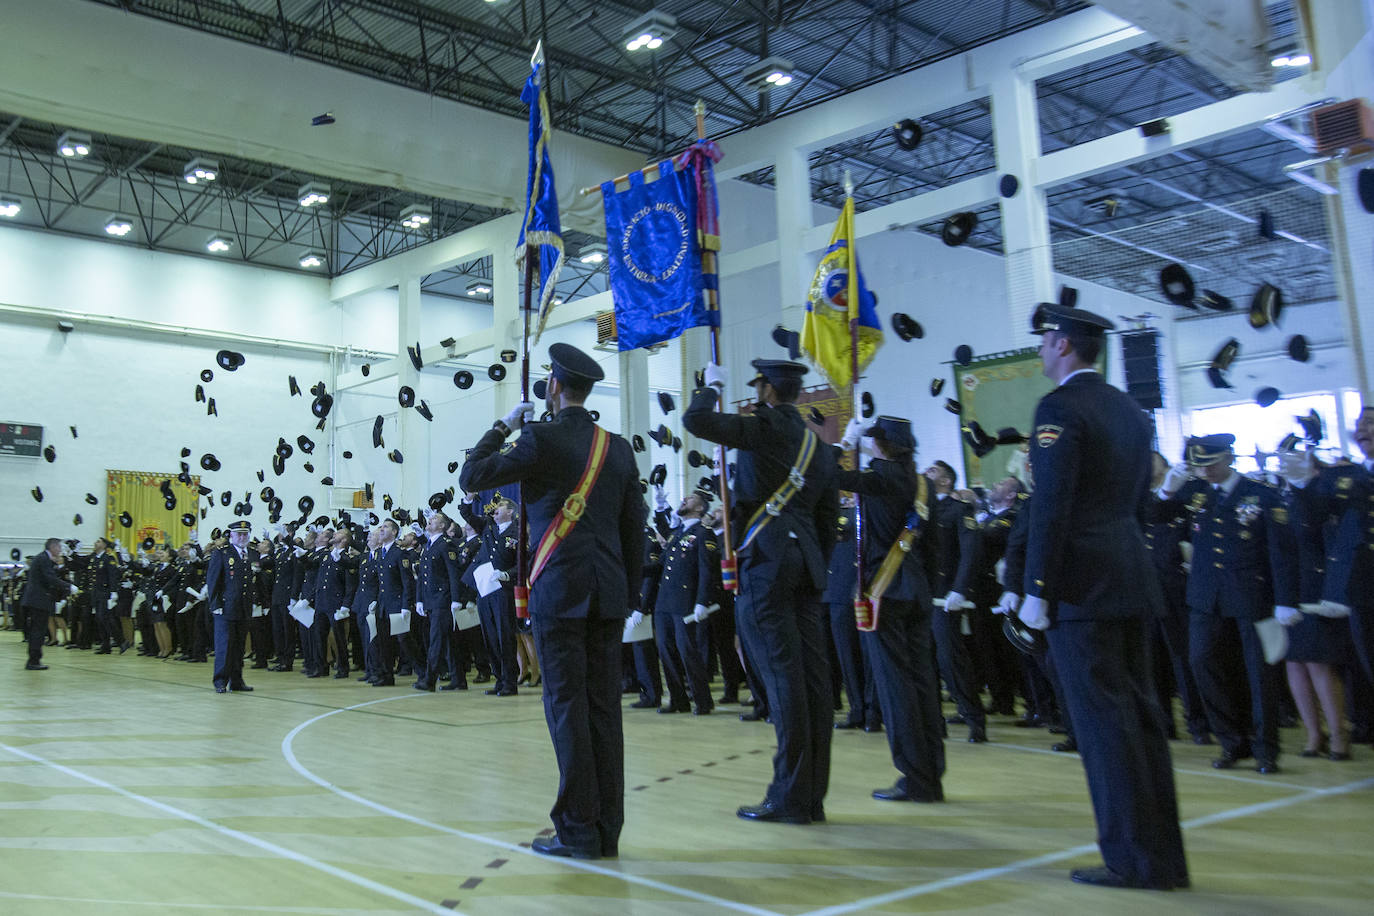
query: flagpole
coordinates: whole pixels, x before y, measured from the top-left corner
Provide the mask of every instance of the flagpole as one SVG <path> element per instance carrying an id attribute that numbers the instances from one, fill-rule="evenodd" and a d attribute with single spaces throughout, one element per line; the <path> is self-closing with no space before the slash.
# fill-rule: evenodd
<path id="1" fill-rule="evenodd" d="M 725 590 L 737 591 L 737 562 L 732 541 L 728 476 L 727 450 L 723 444 L 718 444 L 716 451 L 716 469 L 723 524 L 721 542 L 721 558 L 722 580 Z M 709 326 L 711 362 L 721 365 L 719 336 L 720 310 L 718 283 L 709 285 L 706 291 L 708 310 L 715 318 Z M 717 275 L 716 251 L 703 244 L 700 247 L 702 276 Z M 698 141 L 706 139 L 704 117 L 707 110 L 704 101 L 698 99 L 694 106 L 696 133 Z M 722 391 L 716 405 L 717 411 L 724 412 Z"/>
<path id="2" fill-rule="evenodd" d="M 852 411 L 855 418 L 860 418 L 862 412 L 861 395 L 859 387 L 859 315 L 863 302 L 848 301 L 852 316 L 849 321 Z M 863 524 L 862 497 L 856 490 L 854 494 L 855 514 L 855 546 L 856 598 L 860 601 L 865 600 L 863 553 Z M 851 282 L 847 285 L 851 294 L 847 299 L 857 298 L 861 292 L 858 280 L 858 265 L 854 235 L 851 230 L 848 241 Z M 854 187 L 850 171 L 846 168 L 843 179 L 846 196 L 846 207 L 850 206 Z M 860 446 L 857 440 L 852 455 L 854 470 L 860 470 Z"/>
<path id="3" fill-rule="evenodd" d="M 522 354 L 520 380 L 522 402 L 530 401 L 529 354 L 530 315 L 533 301 L 532 294 L 537 285 L 540 257 L 538 245 L 530 244 L 527 238 L 523 253 L 525 264 L 524 272 Z M 528 524 L 523 483 L 518 483 L 518 537 L 516 551 L 517 580 L 514 589 L 514 598 L 516 617 L 522 619 L 528 618 Z M 537 43 L 531 58 L 531 67 L 544 64 L 541 38 Z"/>

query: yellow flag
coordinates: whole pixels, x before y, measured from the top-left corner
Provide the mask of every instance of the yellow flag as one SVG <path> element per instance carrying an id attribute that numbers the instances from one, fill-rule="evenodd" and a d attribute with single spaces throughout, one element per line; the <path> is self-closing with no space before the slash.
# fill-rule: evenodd
<path id="1" fill-rule="evenodd" d="M 801 334 L 801 347 L 828 383 L 840 394 L 846 394 L 853 380 L 852 354 L 857 344 L 857 365 L 860 373 L 869 365 L 883 341 L 883 333 L 876 311 L 876 299 L 865 286 L 854 244 L 854 207 L 852 197 L 847 197 L 829 245 L 818 266 L 809 291 L 806 313 Z M 851 334 L 851 323 L 856 327 L 857 336 Z"/>

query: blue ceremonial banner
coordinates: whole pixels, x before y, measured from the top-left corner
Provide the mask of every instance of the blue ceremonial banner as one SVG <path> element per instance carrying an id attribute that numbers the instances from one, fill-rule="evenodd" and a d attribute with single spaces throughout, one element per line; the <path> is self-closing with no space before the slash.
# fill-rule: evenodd
<path id="1" fill-rule="evenodd" d="M 537 343 L 553 306 L 555 285 L 565 257 L 554 177 L 548 151 L 550 130 L 547 97 L 541 84 L 542 54 L 537 50 L 536 59 L 520 98 L 529 106 L 529 162 L 525 216 L 519 242 L 518 259 L 522 264 L 530 246 L 539 246 L 539 286 L 537 300 L 538 319 L 534 339 Z"/>
<path id="2" fill-rule="evenodd" d="M 716 319 L 703 300 L 700 250 L 697 232 L 697 192 L 691 173 L 675 171 L 671 160 L 659 163 L 659 180 L 647 183 L 641 170 L 629 174 L 629 189 L 616 193 L 613 181 L 602 184 L 607 234 L 610 285 L 614 302 L 619 350 L 625 351 L 671 340 L 691 327 L 711 325 Z"/>

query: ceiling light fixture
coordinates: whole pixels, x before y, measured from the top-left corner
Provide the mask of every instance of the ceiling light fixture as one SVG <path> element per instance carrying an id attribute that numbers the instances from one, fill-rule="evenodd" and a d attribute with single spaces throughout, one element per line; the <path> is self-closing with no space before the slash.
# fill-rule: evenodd
<path id="1" fill-rule="evenodd" d="M 643 49 L 656 50 L 677 32 L 677 22 L 676 17 L 655 7 L 637 19 L 626 28 L 622 39 L 626 49 L 631 52 Z"/>
<path id="2" fill-rule="evenodd" d="M 320 182 L 309 182 L 298 189 L 298 202 L 302 208 L 326 204 L 330 198 L 330 185 Z"/>
<path id="3" fill-rule="evenodd" d="M 214 160 L 195 157 L 184 166 L 183 175 L 185 182 L 192 185 L 202 182 L 212 182 L 217 179 L 219 171 L 219 163 Z"/>
<path id="4" fill-rule="evenodd" d="M 482 297 L 489 296 L 492 292 L 492 286 L 488 283 L 484 281 L 476 281 L 467 285 L 466 290 L 468 296 L 477 297 Z"/>
<path id="5" fill-rule="evenodd" d="M 89 134 L 77 131 L 67 131 L 60 136 L 57 143 L 57 152 L 67 158 L 83 158 L 90 154 L 92 146 L 92 141 Z"/>
<path id="6" fill-rule="evenodd" d="M 413 204 L 401 210 L 400 219 L 402 226 L 413 231 L 419 229 L 432 221 L 432 212 L 430 207 L 420 204 Z"/>
<path id="7" fill-rule="evenodd" d="M 768 91 L 773 88 L 785 86 L 793 81 L 794 64 L 784 58 L 773 56 L 763 60 L 743 73 L 741 82 L 760 91 Z"/>
<path id="8" fill-rule="evenodd" d="M 211 253 L 221 253 L 229 251 L 233 244 L 232 240 L 223 236 L 216 235 L 209 238 L 206 244 L 207 251 Z"/>
<path id="9" fill-rule="evenodd" d="M 21 212 L 22 208 L 22 203 L 18 198 L 0 195 L 0 217 L 7 218 L 13 218 Z"/>
<path id="10" fill-rule="evenodd" d="M 581 263 L 591 265 L 598 265 L 602 263 L 606 260 L 608 251 L 607 247 L 604 243 L 594 242 L 582 246 L 579 250 L 578 259 Z"/>
<path id="11" fill-rule="evenodd" d="M 121 238 L 127 236 L 133 229 L 133 222 L 130 217 L 120 214 L 114 214 L 109 217 L 103 231 L 112 236 Z"/>
<path id="12" fill-rule="evenodd" d="M 300 267 L 304 269 L 311 269 L 320 267 L 324 265 L 326 260 L 325 254 L 317 250 L 308 250 L 301 255 L 299 262 Z"/>

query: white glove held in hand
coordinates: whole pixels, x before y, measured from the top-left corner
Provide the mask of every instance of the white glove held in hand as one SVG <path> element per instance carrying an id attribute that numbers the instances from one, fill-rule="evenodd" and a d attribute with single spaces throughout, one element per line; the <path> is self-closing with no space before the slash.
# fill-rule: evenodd
<path id="1" fill-rule="evenodd" d="M 1021 596 L 1013 592 L 1008 591 L 1004 591 L 999 598 L 996 606 L 992 609 L 994 613 L 1001 614 L 1015 614 L 1021 602 Z"/>
<path id="2" fill-rule="evenodd" d="M 665 488 L 661 485 L 655 485 L 654 489 L 655 505 L 656 509 L 660 511 L 667 511 L 669 508 L 669 502 L 667 497 Z"/>
<path id="3" fill-rule="evenodd" d="M 1191 478 L 1191 470 L 1185 462 L 1179 462 L 1171 467 L 1166 474 L 1160 489 L 1165 492 L 1172 494 L 1182 487 Z"/>
<path id="4" fill-rule="evenodd" d="M 1048 604 L 1044 599 L 1037 596 L 1025 596 L 1018 613 L 1019 619 L 1028 626 L 1037 630 L 1045 630 L 1049 625 Z"/>
<path id="5" fill-rule="evenodd" d="M 498 570 L 495 574 L 496 580 L 503 582 L 510 581 L 510 575 L 509 571 L 503 570 Z"/>
<path id="6" fill-rule="evenodd" d="M 416 601 L 415 608 L 416 613 L 422 616 L 426 616 L 423 602 Z"/>
<path id="7" fill-rule="evenodd" d="M 689 622 L 701 622 L 705 620 L 709 613 L 705 605 L 701 604 L 695 604 L 692 615 L 688 615 L 686 619 Z"/>
<path id="8" fill-rule="evenodd" d="M 1279 454 L 1279 472 L 1281 477 L 1292 485 L 1300 488 L 1306 485 L 1316 474 L 1316 469 L 1310 452 L 1284 451 Z"/>
<path id="9" fill-rule="evenodd" d="M 1274 610 L 1274 616 L 1282 626 L 1291 626 L 1300 621 L 1303 615 L 1298 609 L 1290 606 L 1276 606 Z"/>
<path id="10" fill-rule="evenodd" d="M 843 434 L 839 444 L 841 448 L 847 451 L 854 449 L 860 439 L 865 428 L 865 424 L 858 418 L 851 418 L 847 423 Z"/>
<path id="11" fill-rule="evenodd" d="M 726 373 L 723 367 L 715 363 L 708 363 L 704 370 L 703 379 L 707 386 L 714 387 L 719 391 L 723 392 L 726 385 L 727 378 Z"/>
<path id="12" fill-rule="evenodd" d="M 945 608 L 946 612 L 951 613 L 966 609 L 973 606 L 962 594 L 955 591 L 950 591 L 946 597 Z"/>
<path id="13" fill-rule="evenodd" d="M 525 422 L 530 422 L 533 418 L 534 403 L 526 401 L 516 405 L 502 418 L 505 425 L 513 432 L 519 430 Z"/>
<path id="14" fill-rule="evenodd" d="M 635 610 L 626 618 L 625 625 L 625 629 L 629 630 L 638 626 L 642 623 L 644 616 L 642 612 Z"/>

